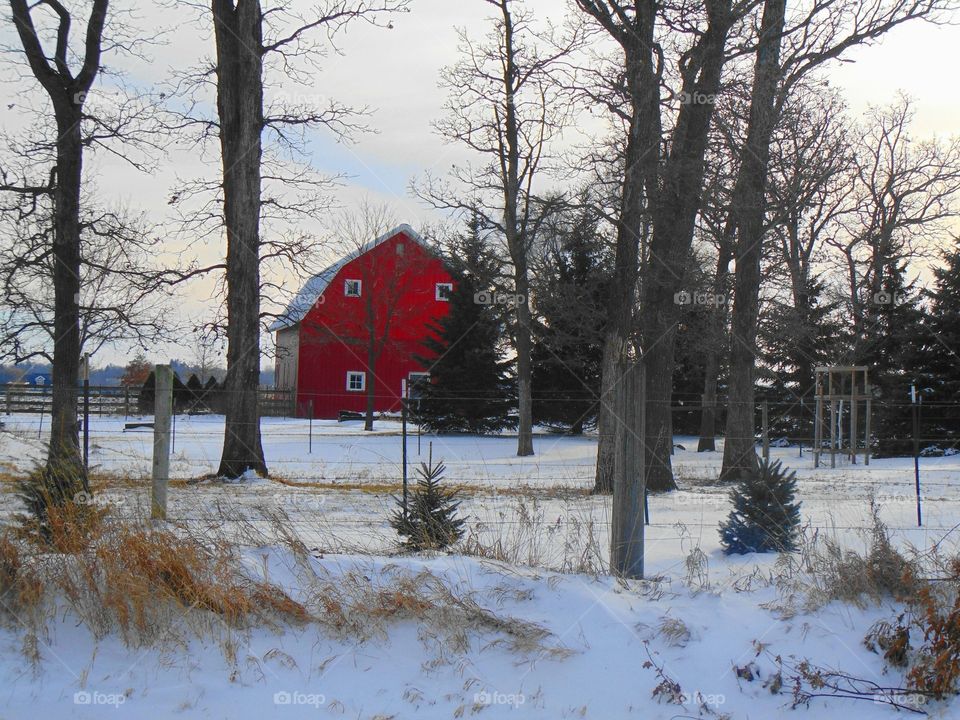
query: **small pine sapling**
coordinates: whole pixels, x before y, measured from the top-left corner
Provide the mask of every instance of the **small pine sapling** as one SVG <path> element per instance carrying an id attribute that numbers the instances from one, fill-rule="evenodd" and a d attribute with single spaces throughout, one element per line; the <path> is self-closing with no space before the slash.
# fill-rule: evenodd
<path id="1" fill-rule="evenodd" d="M 456 516 L 460 502 L 458 490 L 445 490 L 440 487 L 440 481 L 445 471 L 445 465 L 440 461 L 435 464 L 421 463 L 417 471 L 419 477 L 405 513 L 402 499 L 397 499 L 398 507 L 391 516 L 390 524 L 404 540 L 402 544 L 405 548 L 416 551 L 432 549 L 443 549 L 454 543 L 462 537 L 464 521 Z"/>
<path id="2" fill-rule="evenodd" d="M 760 464 L 758 473 L 745 476 L 731 491 L 733 509 L 725 522 L 720 525 L 721 543 L 726 554 L 737 554 L 775 552 L 794 552 L 797 548 L 797 538 L 800 522 L 800 504 L 795 501 L 796 481 L 794 472 L 785 470 L 779 461 L 772 463 L 765 461 Z"/>

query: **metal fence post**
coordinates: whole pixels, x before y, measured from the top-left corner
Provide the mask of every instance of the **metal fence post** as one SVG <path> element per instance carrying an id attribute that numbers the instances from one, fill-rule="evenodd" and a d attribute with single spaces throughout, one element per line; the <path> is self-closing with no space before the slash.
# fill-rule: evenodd
<path id="1" fill-rule="evenodd" d="M 764 400 L 762 403 L 762 452 L 764 461 L 769 462 L 770 445 L 769 432 L 768 400 Z"/>
<path id="2" fill-rule="evenodd" d="M 85 353 L 82 360 L 83 384 L 83 455 L 84 473 L 88 472 L 89 468 L 89 422 L 90 410 L 89 353 Z"/>
<path id="3" fill-rule="evenodd" d="M 800 423 L 798 444 L 799 446 L 799 457 L 803 458 L 803 434 L 805 407 L 804 398 L 800 397 Z"/>
<path id="4" fill-rule="evenodd" d="M 403 516 L 406 521 L 408 515 L 408 481 L 407 458 L 407 381 L 403 379 L 402 384 L 401 411 L 402 441 L 402 504 Z M 432 466 L 432 443 L 431 445 L 431 468 Z"/>
<path id="5" fill-rule="evenodd" d="M 915 386 L 911 386 L 911 404 L 914 468 L 916 499 L 917 523 L 918 527 L 922 527 L 921 491 L 919 461 L 919 411 L 918 394 Z"/>

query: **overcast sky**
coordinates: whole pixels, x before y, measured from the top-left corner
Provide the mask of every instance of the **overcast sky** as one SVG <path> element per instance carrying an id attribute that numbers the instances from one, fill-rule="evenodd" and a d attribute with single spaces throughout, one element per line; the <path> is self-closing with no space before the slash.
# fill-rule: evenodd
<path id="1" fill-rule="evenodd" d="M 433 131 L 430 123 L 442 115 L 443 92 L 436 87 L 440 69 L 456 60 L 456 27 L 466 27 L 476 35 L 485 31 L 484 18 L 491 6 L 481 0 L 413 0 L 411 13 L 394 17 L 392 31 L 358 22 L 337 39 L 341 54 L 330 54 L 307 88 L 286 83 L 278 91 L 333 97 L 348 105 L 371 107 L 370 125 L 379 132 L 358 137 L 352 145 L 339 144 L 322 132 L 311 140 L 312 163 L 318 170 L 332 174 L 345 173 L 351 177 L 336 194 L 343 205 L 350 208 L 365 197 L 391 203 L 398 220 L 417 226 L 437 217 L 408 193 L 409 181 L 428 170 L 442 175 L 453 161 L 468 158 L 461 149 L 448 146 Z M 853 112 L 891 102 L 898 91 L 906 91 L 915 101 L 915 136 L 955 134 L 960 116 L 957 70 L 960 65 L 960 28 L 914 24 L 893 31 L 879 44 L 849 53 L 848 62 L 831 65 L 827 74 L 831 83 L 841 88 Z M 157 173 L 138 174 L 104 153 L 94 161 L 104 199 L 146 210 L 158 222 L 169 217 L 169 196 L 176 177 L 192 177 L 217 170 L 217 157 L 200 158 L 195 152 L 171 152 Z M 139 8 L 144 25 L 177 26 L 166 44 L 153 49 L 151 63 L 124 62 L 132 81 L 146 85 L 169 80 L 171 69 L 193 63 L 213 50 L 208 17 L 192 9 L 159 9 L 152 5 Z M 18 93 L 39 89 L 5 84 L 10 100 L 0 107 L 2 125 L 9 130 L 23 124 L 16 103 Z M 566 0 L 529 0 L 538 17 L 560 23 L 567 7 Z M 190 292 L 189 315 L 199 316 L 209 297 L 210 286 L 199 285 Z M 11 39 L 7 9 L 2 37 L 9 48 Z M 104 351 L 100 364 L 122 357 L 117 351 Z M 211 243 L 206 252 L 212 257 L 223 253 L 219 243 Z M 191 351 L 170 349 L 171 354 L 189 360 Z M 76 37 L 82 23 L 76 22 L 73 31 Z M 287 289 L 295 293 L 298 280 Z M 18 59 L 8 54 L 6 64 Z"/>

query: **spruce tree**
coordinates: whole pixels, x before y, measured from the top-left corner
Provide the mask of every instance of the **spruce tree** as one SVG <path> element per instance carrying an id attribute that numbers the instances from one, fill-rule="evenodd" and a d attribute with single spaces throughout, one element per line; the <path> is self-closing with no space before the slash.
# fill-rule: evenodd
<path id="1" fill-rule="evenodd" d="M 922 324 L 923 331 L 920 370 L 921 387 L 927 391 L 925 401 L 930 400 L 930 407 L 924 409 L 924 417 L 929 418 L 930 431 L 951 443 L 956 443 L 960 438 L 960 413 L 954 405 L 960 404 L 960 237 L 956 237 L 952 247 L 943 254 L 943 266 L 934 269 L 935 282 L 932 290 L 927 293 L 929 308 Z"/>
<path id="2" fill-rule="evenodd" d="M 714 332 L 711 325 L 714 308 L 709 302 L 715 302 L 706 290 L 701 290 L 696 286 L 707 287 L 701 277 L 696 284 L 688 283 L 686 287 L 695 289 L 691 297 L 697 296 L 698 301 L 682 306 L 677 325 L 672 403 L 675 408 L 688 407 L 689 411 L 672 413 L 673 433 L 677 435 L 697 434 L 699 430 L 701 402 L 705 383 L 706 357 L 704 350 L 704 339 Z"/>
<path id="3" fill-rule="evenodd" d="M 429 463 L 421 463 L 417 471 L 419 477 L 405 513 L 402 498 L 395 499 L 398 505 L 390 521 L 391 525 L 404 540 L 403 547 L 416 551 L 434 549 L 443 549 L 454 543 L 462 537 L 464 521 L 456 516 L 459 503 L 457 490 L 445 490 L 440 487 L 440 481 L 445 471 L 442 461 L 433 465 L 432 458 Z"/>
<path id="4" fill-rule="evenodd" d="M 424 343 L 425 353 L 416 359 L 430 372 L 430 381 L 419 387 L 421 397 L 410 407 L 416 420 L 432 432 L 490 433 L 512 426 L 516 420 L 510 414 L 514 392 L 509 370 L 511 363 L 503 358 L 505 330 L 498 308 L 492 303 L 490 289 L 497 265 L 485 248 L 478 221 L 473 219 L 468 234 L 458 239 L 448 259 L 454 286 L 449 296 L 449 311 L 439 322 L 430 326 L 430 335 Z"/>
<path id="5" fill-rule="evenodd" d="M 743 476 L 731 491 L 733 509 L 724 523 L 720 527 L 721 544 L 725 554 L 738 554 L 776 552 L 792 552 L 797 549 L 800 514 L 800 504 L 795 501 L 796 482 L 794 471 L 787 472 L 779 461 L 772 463 L 761 461 L 758 473 Z"/>
<path id="6" fill-rule="evenodd" d="M 572 227 L 558 229 L 535 288 L 541 323 L 535 333 L 532 355 L 533 413 L 535 422 L 561 427 L 576 435 L 582 433 L 584 425 L 596 419 L 601 384 L 603 341 L 607 314 L 606 299 L 609 272 L 602 242 L 598 234 L 596 218 L 587 210 L 576 219 Z"/>
<path id="7" fill-rule="evenodd" d="M 906 267 L 904 262 L 892 262 L 885 267 L 883 290 L 867 300 L 868 312 L 864 336 L 861 340 L 857 363 L 868 366 L 875 397 L 872 433 L 875 439 L 874 454 L 879 457 L 908 455 L 912 453 L 912 418 L 910 404 L 910 390 L 913 385 L 922 391 L 925 383 L 922 377 L 923 325 L 924 312 L 915 285 L 905 279 Z"/>
<path id="8" fill-rule="evenodd" d="M 837 315 L 839 303 L 825 298 L 825 284 L 815 278 L 807 284 L 806 290 L 790 302 L 772 300 L 761 317 L 760 326 L 763 365 L 759 373 L 766 386 L 765 397 L 771 401 L 771 433 L 801 440 L 813 438 L 815 367 L 831 365 L 837 359 L 843 333 Z M 805 398 L 806 404 L 800 404 L 800 398 Z"/>

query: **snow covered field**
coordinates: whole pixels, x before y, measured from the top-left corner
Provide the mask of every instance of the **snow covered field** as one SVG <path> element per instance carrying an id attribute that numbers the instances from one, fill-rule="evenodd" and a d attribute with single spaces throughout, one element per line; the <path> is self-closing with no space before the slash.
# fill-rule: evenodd
<path id="1" fill-rule="evenodd" d="M 395 538 L 386 521 L 402 479 L 399 422 L 379 421 L 373 433 L 364 433 L 360 422 L 314 421 L 311 445 L 308 420 L 265 418 L 263 422 L 264 449 L 273 479 L 224 487 L 211 483 L 176 484 L 169 494 L 170 518 L 202 522 L 215 506 L 282 506 L 321 545 L 325 534 L 349 541 L 371 551 L 388 550 Z M 541 434 L 536 437 L 534 457 L 517 458 L 514 437 L 424 436 L 419 441 L 414 431 L 408 439 L 411 483 L 416 464 L 427 458 L 429 450 L 447 466 L 446 482 L 466 487 L 462 512 L 479 531 L 509 532 L 518 522 L 519 505 L 554 528 L 553 535 L 563 537 L 567 528 L 592 523 L 605 549 L 610 499 L 587 494 L 593 483 L 596 438 Z M 960 521 L 960 456 L 920 459 L 924 506 L 924 528 L 917 529 L 912 458 L 873 460 L 869 468 L 838 457 L 838 467 L 814 469 L 811 453 L 793 448 L 771 448 L 772 456 L 797 472 L 805 522 L 857 543 L 860 530 L 870 526 L 869 501 L 872 496 L 882 505 L 881 515 L 898 538 L 925 547 Z M 723 452 L 695 453 L 696 439 L 678 436 L 674 465 L 680 491 L 650 497 L 650 568 L 666 570 L 684 558 L 690 539 L 708 552 L 719 548 L 716 527 L 729 511 L 727 489 L 715 485 Z M 94 417 L 92 421 L 90 467 L 111 476 L 134 479 L 135 483 L 111 486 L 103 501 L 121 504 L 123 511 L 138 513 L 147 507 L 153 431 L 146 429 L 124 431 L 124 418 Z M 176 439 L 171 464 L 171 477 L 188 480 L 216 472 L 222 440 L 223 420 L 219 416 L 179 417 L 176 422 Z M 23 470 L 43 454 L 37 436 L 39 416 L 13 415 L 6 419 L 7 432 L 0 435 L 0 460 Z"/>
<path id="2" fill-rule="evenodd" d="M 650 498 L 646 583 L 622 583 L 595 573 L 606 562 L 610 498 L 590 496 L 596 439 L 537 435 L 533 458 L 515 458 L 515 438 L 431 437 L 408 438 L 411 467 L 431 451 L 447 465 L 446 481 L 463 487 L 468 538 L 489 549 L 499 539 L 512 564 L 460 555 L 412 558 L 395 555 L 395 536 L 386 522 L 401 480 L 399 424 L 379 421 L 375 433 L 363 433 L 359 423 L 313 422 L 312 448 L 307 420 L 264 419 L 264 448 L 273 478 L 236 484 L 186 482 L 216 471 L 223 428 L 222 417 L 180 417 L 177 421 L 170 493 L 169 514 L 174 522 L 222 527 L 234 517 L 259 518 L 282 507 L 313 554 L 315 572 L 335 577 L 359 576 L 374 584 L 427 573 L 507 622 L 502 627 L 446 628 L 433 616 L 395 622 L 363 641 L 311 627 L 279 634 L 263 629 L 232 635 L 236 656 L 225 660 L 221 642 L 193 640 L 166 653 L 130 649 L 114 636 L 97 640 L 71 616 L 54 618 L 49 637 L 40 639 L 38 668 L 24 660 L 21 636 L 13 630 L 2 630 L 0 717 L 165 717 L 536 718 L 812 717 L 894 718 L 896 711 L 881 703 L 817 699 L 791 712 L 789 689 L 774 695 L 767 686 L 783 662 L 783 673 L 802 658 L 895 688 L 903 682 L 861 643 L 872 622 L 896 614 L 894 603 L 860 609 L 840 602 L 787 618 L 777 608 L 783 599 L 768 578 L 778 568 L 776 556 L 723 557 L 716 527 L 730 510 L 726 489 L 713 486 L 722 453 L 694 453 L 695 439 L 679 438 L 674 460 L 680 491 Z M 875 497 L 897 543 L 926 549 L 946 536 L 940 550 L 956 550 L 960 532 L 949 533 L 960 520 L 960 456 L 922 459 L 924 528 L 917 529 L 912 460 L 874 460 L 868 468 L 838 459 L 838 467 L 814 469 L 811 455 L 794 447 L 771 450 L 796 472 L 806 530 L 862 551 L 868 541 L 870 499 Z M 123 418 L 92 418 L 91 463 L 99 474 L 98 502 L 110 503 L 119 516 L 143 516 L 148 506 L 151 430 L 123 431 Z M 9 473 L 27 469 L 42 453 L 38 416 L 7 416 L 0 438 L 0 466 Z M 284 585 L 295 596 L 305 590 L 288 555 L 274 546 L 245 549 L 250 567 Z M 650 694 L 667 677 L 679 683 L 681 704 L 660 703 Z M 509 622 L 545 631 L 535 643 L 517 643 Z M 5 482 L 0 511 L 7 518 L 16 508 Z M 933 716 L 954 717 L 951 705 L 926 706 Z M 747 681 L 733 670 L 750 664 L 755 680 Z M 698 547 L 707 562 L 692 566 L 688 561 Z"/>

